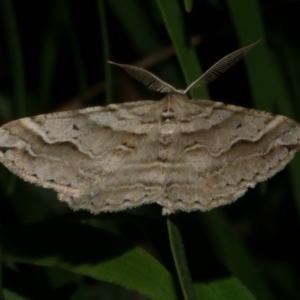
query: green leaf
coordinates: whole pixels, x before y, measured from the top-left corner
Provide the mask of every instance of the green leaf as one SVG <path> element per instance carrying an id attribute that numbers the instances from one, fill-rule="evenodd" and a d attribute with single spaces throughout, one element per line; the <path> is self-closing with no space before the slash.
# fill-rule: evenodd
<path id="1" fill-rule="evenodd" d="M 178 224 L 176 215 L 167 217 L 167 222 L 170 244 L 174 261 L 182 291 L 183 295 L 184 295 L 184 299 L 189 300 L 196 299 L 196 295 L 194 289 L 185 253 L 184 246 L 179 228 L 178 229 Z"/>
<path id="2" fill-rule="evenodd" d="M 191 12 L 192 11 L 193 1 L 194 0 L 184 0 L 185 8 L 187 12 Z"/>
<path id="3" fill-rule="evenodd" d="M 5 289 L 4 292 L 4 299 L 7 300 L 31 300 L 29 299 L 24 297 L 18 294 L 13 291 L 11 291 L 7 289 Z"/>
<path id="4" fill-rule="evenodd" d="M 106 1 L 107 5 L 113 12 L 118 20 L 123 26 L 123 30 L 128 34 L 129 42 L 133 43 L 137 48 L 145 54 L 151 54 L 155 51 L 159 50 L 162 45 L 159 41 L 150 21 L 147 15 L 143 9 L 143 5 L 138 2 L 140 1 L 132 0 L 123 1 L 113 0 Z"/>
<path id="5" fill-rule="evenodd" d="M 40 101 L 38 102 L 40 111 L 46 110 L 51 102 L 51 92 L 53 87 L 54 75 L 55 71 L 56 63 L 58 59 L 59 43 L 59 38 L 63 29 L 63 24 L 62 16 L 59 12 L 59 5 L 57 1 L 52 1 L 52 6 L 50 10 L 50 21 L 44 33 L 43 38 L 41 50 L 40 65 Z"/>
<path id="6" fill-rule="evenodd" d="M 117 0 L 110 0 L 106 2 L 107 6 L 111 9 L 122 26 L 122 28 L 127 34 L 128 42 L 133 44 L 135 48 L 147 58 L 160 52 L 165 50 L 166 44 L 160 40 L 156 31 L 155 31 L 149 15 L 145 9 L 145 3 L 140 1 L 132 0 L 121 1 Z M 181 74 L 178 74 L 177 69 L 169 62 L 165 62 L 158 70 L 156 74 L 164 80 L 168 78 L 169 82 L 177 88 L 179 87 L 181 82 L 179 79 Z M 154 10 L 153 3 L 157 4 L 151 0 L 150 0 L 152 11 Z"/>
<path id="7" fill-rule="evenodd" d="M 208 235 L 212 242 L 217 255 L 223 263 L 231 272 L 231 273 L 245 284 L 258 299 L 272 299 L 271 293 L 264 281 L 257 267 L 255 262 L 246 248 L 237 237 L 234 233 L 226 217 L 217 210 L 215 210 L 204 214 L 200 216 L 206 226 Z"/>
<path id="8" fill-rule="evenodd" d="M 174 279 L 170 273 L 155 259 L 142 249 L 131 243 L 103 230 L 77 223 L 60 222 L 56 220 L 53 222 L 44 222 L 36 223 L 19 228 L 7 231 L 2 231 L 1 236 L 3 248 L 3 259 L 9 261 L 30 263 L 38 265 L 42 265 L 55 266 L 100 280 L 115 283 L 136 291 L 153 299 L 177 299 L 176 291 L 174 285 Z"/>
<path id="9" fill-rule="evenodd" d="M 251 87 L 253 99 L 256 108 L 271 111 L 274 107 L 278 107 L 280 113 L 296 119 L 294 112 L 298 108 L 293 106 L 286 80 L 282 75 L 283 71 L 278 65 L 277 59 L 271 51 L 267 47 L 263 40 L 260 46 L 259 44 L 253 51 L 255 55 L 247 55 L 246 60 L 247 70 Z M 227 0 L 228 6 L 240 40 L 242 45 L 252 42 L 256 39 L 263 37 L 264 31 L 263 22 L 260 13 L 260 7 L 256 0 L 249 0 L 241 1 Z M 294 194 L 297 202 L 299 216 L 300 214 L 300 187 L 298 183 L 300 175 L 300 158 L 298 154 L 289 167 Z M 287 52 L 285 56 L 289 56 Z"/>
<path id="10" fill-rule="evenodd" d="M 247 0 L 241 1 L 227 0 L 227 2 L 231 16 L 237 32 L 238 37 L 242 46 L 245 46 L 257 41 L 262 38 L 262 42 L 253 49 L 245 58 L 249 82 L 251 88 L 253 100 L 256 108 L 263 110 L 270 111 L 272 110 L 273 95 L 273 84 L 274 86 L 272 75 L 270 71 L 270 65 L 268 57 L 268 51 L 264 41 L 264 29 L 262 19 L 260 13 L 260 8 L 256 0 Z"/>
<path id="11" fill-rule="evenodd" d="M 196 283 L 195 288 L 198 298 L 198 299 L 213 300 L 230 300 L 235 299 L 252 300 L 256 299 L 252 293 L 237 279 L 233 277 L 224 278 L 217 280 L 212 281 L 205 283 Z"/>
<path id="12" fill-rule="evenodd" d="M 22 117 L 26 115 L 26 98 L 25 77 L 22 51 L 18 29 L 18 24 L 17 24 L 13 6 L 13 2 L 9 0 L 1 1 L 1 11 L 2 15 L 6 28 L 6 34 L 8 42 L 9 48 L 11 68 L 11 72 L 13 75 L 14 97 L 15 104 L 13 107 L 13 111 L 15 112 L 15 116 Z"/>
<path id="13" fill-rule="evenodd" d="M 189 42 L 185 32 L 184 22 L 181 10 L 178 1 L 170 0 L 157 0 L 157 3 L 160 8 L 164 21 L 170 37 L 175 48 L 177 56 L 185 78 L 188 85 L 201 75 L 202 71 L 200 67 L 196 53 L 193 47 Z M 207 89 L 205 86 L 200 89 L 196 89 L 190 92 L 194 98 L 203 98 L 201 99 L 209 98 Z"/>
<path id="14" fill-rule="evenodd" d="M 286 80 L 282 74 L 283 72 L 280 67 L 274 53 L 270 53 L 269 57 L 272 64 L 272 72 L 273 82 L 274 98 L 276 101 L 279 112 L 284 115 L 288 116 L 294 119 L 297 119 L 297 106 L 293 104 Z M 299 183 L 300 173 L 300 155 L 297 154 L 288 167 L 291 178 L 292 186 L 292 190 L 295 196 L 299 217 L 300 215 L 300 187 Z"/>
<path id="15" fill-rule="evenodd" d="M 105 82 L 105 93 L 106 95 L 105 99 L 105 103 L 106 105 L 112 103 L 112 83 L 111 68 L 107 63 L 110 59 L 109 39 L 108 38 L 107 23 L 105 9 L 104 0 L 97 0 L 99 13 L 100 23 L 100 27 L 102 35 L 102 41 L 104 56 L 104 60 Z"/>
<path id="16" fill-rule="evenodd" d="M 2 94 L 0 94 L 0 109 L 1 117 L 4 119 L 10 119 L 12 114 L 11 111 L 12 109 L 10 101 Z"/>
<path id="17" fill-rule="evenodd" d="M 74 59 L 74 61 L 76 68 L 78 78 L 79 88 L 80 93 L 83 95 L 87 87 L 87 81 L 86 77 L 84 64 L 83 59 L 80 48 L 79 42 L 77 38 L 74 26 L 72 20 L 69 7 L 68 6 L 67 2 L 58 0 L 57 3 L 59 7 L 59 11 L 64 22 L 66 33 L 70 43 L 71 49 L 73 53 Z"/>

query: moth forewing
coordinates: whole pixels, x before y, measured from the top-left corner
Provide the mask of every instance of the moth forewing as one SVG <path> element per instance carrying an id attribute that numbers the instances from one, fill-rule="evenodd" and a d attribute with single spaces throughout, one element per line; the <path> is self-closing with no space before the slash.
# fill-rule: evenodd
<path id="1" fill-rule="evenodd" d="M 123 68 L 135 78 L 157 91 L 168 93 L 159 101 L 148 100 L 118 104 L 43 115 L 17 120 L 4 125 L 0 129 L 0 161 L 9 169 L 23 179 L 54 190 L 59 194 L 59 199 L 66 202 L 74 209 L 87 209 L 92 212 L 115 211 L 150 203 L 157 203 L 163 207 L 163 214 L 173 213 L 179 210 L 187 211 L 198 210 L 205 211 L 234 201 L 259 182 L 268 179 L 283 168 L 300 148 L 300 125 L 291 119 L 260 111 L 208 100 L 188 99 L 182 91 L 176 89 L 149 72 L 137 67 L 117 64 Z M 224 71 L 256 44 L 252 44 L 228 55 L 215 64 L 201 77 L 191 84 L 184 92 L 210 81 Z"/>

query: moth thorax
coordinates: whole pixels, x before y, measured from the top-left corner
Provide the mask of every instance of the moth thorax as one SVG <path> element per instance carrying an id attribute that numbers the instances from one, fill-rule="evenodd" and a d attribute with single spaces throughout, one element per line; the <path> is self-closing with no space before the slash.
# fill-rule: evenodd
<path id="1" fill-rule="evenodd" d="M 175 121 L 175 113 L 173 109 L 172 108 L 168 108 L 162 112 L 161 117 L 161 123 L 170 123 Z"/>

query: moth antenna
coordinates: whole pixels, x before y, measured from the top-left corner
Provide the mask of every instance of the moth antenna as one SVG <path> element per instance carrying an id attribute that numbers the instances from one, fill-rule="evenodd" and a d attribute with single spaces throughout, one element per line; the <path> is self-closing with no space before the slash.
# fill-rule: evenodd
<path id="1" fill-rule="evenodd" d="M 239 49 L 227 55 L 218 61 L 213 65 L 201 76 L 192 83 L 183 91 L 185 95 L 188 91 L 200 86 L 205 85 L 217 78 L 220 74 L 224 73 L 227 70 L 237 62 L 251 49 L 261 41 L 262 40 L 258 40 L 258 41 L 252 44 Z"/>
<path id="2" fill-rule="evenodd" d="M 152 73 L 142 68 L 135 66 L 124 64 L 120 64 L 110 61 L 107 62 L 122 68 L 123 69 L 130 75 L 135 79 L 140 82 L 146 86 L 151 90 L 162 93 L 168 93 L 172 92 L 181 93 L 182 95 L 182 91 L 178 90 L 177 91 L 174 87 L 162 80 Z"/>

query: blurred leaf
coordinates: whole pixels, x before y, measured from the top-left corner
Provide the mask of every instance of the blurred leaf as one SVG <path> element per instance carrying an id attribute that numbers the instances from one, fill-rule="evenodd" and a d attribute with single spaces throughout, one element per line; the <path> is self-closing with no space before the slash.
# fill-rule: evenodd
<path id="1" fill-rule="evenodd" d="M 5 119 L 10 120 L 12 116 L 12 107 L 11 107 L 9 99 L 5 99 L 7 98 L 1 94 L 0 95 L 0 108 L 1 118 Z"/>
<path id="2" fill-rule="evenodd" d="M 2 17 L 4 20 L 6 28 L 6 34 L 10 51 L 10 61 L 12 68 L 14 91 L 14 104 L 12 107 L 13 112 L 16 117 L 22 117 L 26 116 L 26 99 L 25 78 L 24 71 L 22 50 L 19 37 L 18 26 L 14 13 L 13 2 L 9 0 L 3 0 L 0 4 L 2 8 Z"/>
<path id="3" fill-rule="evenodd" d="M 72 223 L 60 222 L 56 220 L 55 222 L 42 222 L 33 224 L 16 229 L 7 231 L 2 231 L 1 236 L 3 247 L 3 254 L 4 260 L 31 263 L 39 265 L 57 266 L 80 274 L 89 276 L 96 279 L 115 283 L 136 291 L 153 299 L 177 299 L 174 283 L 172 276 L 161 264 L 146 252 L 135 245 L 105 231 L 77 223 Z"/>
<path id="4" fill-rule="evenodd" d="M 221 4 L 219 0 L 207 0 L 207 2 L 211 3 L 209 4 L 217 8 L 221 8 Z"/>
<path id="5" fill-rule="evenodd" d="M 106 105 L 112 103 L 112 83 L 111 68 L 107 62 L 108 61 L 110 60 L 110 55 L 109 42 L 107 29 L 107 25 L 105 9 L 104 0 L 97 0 L 99 12 L 100 24 L 102 36 L 102 42 L 104 55 L 104 59 L 105 81 L 105 95 L 106 93 L 105 102 Z"/>
<path id="6" fill-rule="evenodd" d="M 274 93 L 273 92 L 273 74 L 272 74 L 267 51 L 264 39 L 264 27 L 261 18 L 259 5 L 256 0 L 247 0 L 241 1 L 227 0 L 228 7 L 239 39 L 242 46 L 248 45 L 262 39 L 262 42 L 255 47 L 245 58 L 248 76 L 252 94 L 252 98 L 256 108 L 261 110 L 272 111 L 273 106 L 272 105 Z"/>
<path id="7" fill-rule="evenodd" d="M 179 228 L 178 229 L 177 215 L 167 217 L 167 223 L 169 238 L 170 245 L 176 269 L 184 299 L 189 300 L 196 299 L 196 295 L 194 289 L 190 273 L 186 257 L 184 246 Z"/>
<path id="8" fill-rule="evenodd" d="M 255 57 L 250 55 L 246 57 L 247 68 L 255 107 L 263 110 L 272 111 L 274 106 L 278 107 L 281 114 L 295 118 L 293 111 L 295 111 L 291 104 L 292 102 L 289 96 L 288 89 L 280 69 L 277 65 L 277 61 L 274 56 L 267 48 L 263 41 L 255 53 Z M 228 5 L 240 40 L 243 45 L 252 39 L 263 36 L 264 29 L 262 20 L 260 14 L 260 9 L 256 0 L 235 1 L 231 0 L 227 0 Z M 292 180 L 294 194 L 297 200 L 298 212 L 300 216 L 300 187 L 298 183 L 300 176 L 300 159 L 298 154 L 289 167 Z"/>
<path id="9" fill-rule="evenodd" d="M 187 12 L 191 12 L 193 4 L 193 0 L 184 0 L 185 8 Z"/>
<path id="10" fill-rule="evenodd" d="M 300 294 L 298 289 L 299 285 L 299 283 L 298 278 L 295 278 L 295 274 L 293 268 L 291 268 L 289 264 L 284 262 L 278 262 L 278 261 L 270 265 L 268 265 L 266 269 L 269 273 L 270 277 L 272 280 L 280 290 L 285 291 L 285 292 L 287 296 L 288 294 L 287 299 L 300 299 Z"/>
<path id="11" fill-rule="evenodd" d="M 191 83 L 201 75 L 202 71 L 200 67 L 196 53 L 193 47 L 189 42 L 189 38 L 186 34 L 183 17 L 178 1 L 168 0 L 157 0 L 157 3 L 160 8 L 164 21 L 170 37 L 175 48 L 179 62 L 186 80 L 187 86 Z M 208 99 L 208 92 L 205 86 L 200 89 L 196 89 L 190 92 L 193 98 Z"/>
<path id="12" fill-rule="evenodd" d="M 252 300 L 256 299 L 250 291 L 237 279 L 233 277 L 229 277 L 231 278 L 226 278 L 213 281 L 206 283 L 196 283 L 195 288 L 198 298 L 198 299 L 213 300 L 230 300 L 235 299 Z"/>
<path id="13" fill-rule="evenodd" d="M 283 72 L 278 64 L 278 61 L 275 56 L 271 51 L 269 54 L 269 58 L 272 64 L 272 73 L 273 85 L 274 97 L 276 101 L 277 107 L 280 113 L 291 118 L 300 120 L 297 117 L 297 107 L 294 107 L 288 87 L 285 79 L 282 74 Z M 300 173 L 300 156 L 298 153 L 296 156 L 288 166 L 291 178 L 293 192 L 295 196 L 297 208 L 298 208 L 298 214 L 300 217 L 300 187 L 299 183 Z"/>
<path id="14" fill-rule="evenodd" d="M 41 111 L 45 110 L 50 102 L 51 98 L 51 94 L 52 86 L 54 78 L 54 74 L 56 63 L 58 58 L 59 42 L 59 37 L 61 37 L 57 34 L 62 32 L 62 18 L 60 13 L 59 15 L 59 6 L 58 1 L 52 1 L 52 6 L 50 10 L 50 20 L 48 25 L 44 33 L 43 38 L 41 51 L 40 64 L 40 99 L 39 104 L 41 105 L 40 109 Z"/>
<path id="15" fill-rule="evenodd" d="M 244 283 L 258 299 L 272 299 L 271 294 L 262 277 L 261 274 L 257 268 L 255 262 L 248 251 L 234 233 L 232 228 L 223 214 L 220 214 L 218 210 L 214 210 L 212 211 L 201 215 L 201 220 L 203 220 L 208 232 L 208 236 L 212 242 L 216 253 L 219 258 L 232 273 L 236 277 Z"/>
<path id="16" fill-rule="evenodd" d="M 79 43 L 77 39 L 75 30 L 72 21 L 70 13 L 70 10 L 66 1 L 62 1 L 56 0 L 59 6 L 59 12 L 60 12 L 62 16 L 61 17 L 64 21 L 65 27 L 70 43 L 74 58 L 75 65 L 77 70 L 77 74 L 79 83 L 79 91 L 83 96 L 87 86 L 87 82 L 84 65 Z"/>
<path id="17" fill-rule="evenodd" d="M 29 298 L 22 296 L 12 291 L 5 289 L 4 292 L 4 296 L 5 298 L 3 299 L 8 300 L 30 300 Z"/>
<path id="18" fill-rule="evenodd" d="M 142 55 L 147 56 L 152 55 L 160 51 L 166 47 L 165 43 L 161 42 L 158 35 L 153 26 L 145 8 L 145 3 L 135 0 L 120 1 L 118 0 L 108 0 L 106 3 L 116 16 L 118 20 L 122 25 L 122 27 L 127 33 L 128 42 L 132 43 L 138 51 L 142 53 Z M 164 81 L 167 77 L 175 87 L 180 87 L 180 82 L 179 77 L 173 64 L 167 63 L 160 68 L 156 74 L 160 76 Z M 156 2 L 150 0 L 152 5 Z M 152 8 L 151 12 L 153 12 Z"/>
<path id="19" fill-rule="evenodd" d="M 276 50 L 276 59 L 277 63 L 281 62 L 280 69 L 280 73 L 283 79 L 287 81 L 286 83 L 290 84 L 292 89 L 294 98 L 292 102 L 298 104 L 299 108 L 300 100 L 300 87 L 299 83 L 300 71 L 300 59 L 299 54 L 296 48 L 292 45 L 290 41 L 285 38 L 287 37 L 276 35 L 274 38 L 275 42 L 274 47 L 274 53 Z M 299 122 L 300 118 L 298 114 L 292 113 L 294 114 L 289 116 L 296 118 Z"/>
<path id="20" fill-rule="evenodd" d="M 159 41 L 154 30 L 150 21 L 147 15 L 139 1 L 133 0 L 122 1 L 114 0 L 109 0 L 106 2 L 108 6 L 113 12 L 119 21 L 123 26 L 123 30 L 127 31 L 129 42 L 133 42 L 137 49 L 139 49 L 145 54 L 150 54 L 160 49 L 162 45 Z"/>

